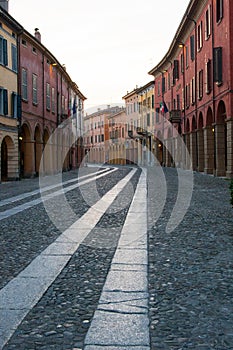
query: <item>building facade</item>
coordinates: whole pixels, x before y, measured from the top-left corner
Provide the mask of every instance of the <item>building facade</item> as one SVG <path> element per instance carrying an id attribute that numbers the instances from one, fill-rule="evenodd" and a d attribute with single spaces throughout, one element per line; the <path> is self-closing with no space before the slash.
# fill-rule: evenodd
<path id="1" fill-rule="evenodd" d="M 100 109 L 96 112 L 91 114 L 84 117 L 84 133 L 85 155 L 85 162 L 104 164 L 102 163 L 117 164 L 123 164 L 123 155 L 125 151 L 125 133 L 126 127 L 125 122 L 126 118 L 125 109 L 121 107 L 117 106 L 110 107 L 110 105 L 105 109 Z"/>
<path id="2" fill-rule="evenodd" d="M 0 7 L 0 148 L 1 152 L 0 157 L 0 181 L 14 180 L 19 178 L 19 164 L 18 141 L 18 122 L 21 112 L 20 105 L 20 101 L 18 93 L 18 63 L 17 40 L 19 34 L 21 30 L 21 26 L 10 16 L 9 16 L 7 11 Z M 7 6 L 3 7 L 7 10 Z"/>
<path id="3" fill-rule="evenodd" d="M 125 100 L 126 112 L 126 121 L 128 128 L 128 133 L 126 136 L 129 140 L 127 141 L 130 149 L 129 153 L 129 157 L 133 163 L 140 165 L 148 165 L 154 163 L 154 126 L 155 122 L 154 99 L 154 81 L 150 81 L 150 82 L 144 85 L 139 88 L 137 87 L 132 91 L 127 93 L 123 98 Z"/>
<path id="4" fill-rule="evenodd" d="M 8 1 L 2 1 L 0 9 L 0 136 L 1 158 L 1 176 L 0 181 L 25 177 L 34 177 L 40 173 L 51 174 L 77 167 L 81 164 L 84 154 L 83 134 L 84 102 L 86 98 L 79 89 L 76 83 L 72 81 L 64 65 L 61 65 L 54 55 L 42 44 L 40 31 L 36 27 L 34 36 L 27 32 L 8 12 Z"/>
<path id="5" fill-rule="evenodd" d="M 168 51 L 160 63 L 148 73 L 154 77 L 155 87 L 155 110 L 156 115 L 155 136 L 157 140 L 156 155 L 167 166 L 176 165 L 219 176 L 233 177 L 233 119 L 232 114 L 233 100 L 232 96 L 233 88 L 233 72 L 231 60 L 233 49 L 231 44 L 233 39 L 233 27 L 232 23 L 233 13 L 233 3 L 229 0 L 201 0 L 191 0 L 189 4 Z M 161 113 L 160 108 L 161 103 L 165 104 L 167 109 Z"/>
<path id="6" fill-rule="evenodd" d="M 34 37 L 24 29 L 19 38 L 19 90 L 22 100 L 22 116 L 20 128 L 20 158 L 21 162 L 20 167 L 21 175 L 25 177 L 29 177 L 37 175 L 42 167 L 44 173 L 55 173 L 61 171 L 65 171 L 78 166 L 81 162 L 82 133 L 81 131 L 85 97 L 79 90 L 76 84 L 72 81 L 65 68 L 58 61 L 42 44 L 40 32 L 36 28 Z M 46 153 L 44 157 L 42 155 L 46 148 Z M 43 164 L 41 164 L 41 159 L 43 159 Z"/>

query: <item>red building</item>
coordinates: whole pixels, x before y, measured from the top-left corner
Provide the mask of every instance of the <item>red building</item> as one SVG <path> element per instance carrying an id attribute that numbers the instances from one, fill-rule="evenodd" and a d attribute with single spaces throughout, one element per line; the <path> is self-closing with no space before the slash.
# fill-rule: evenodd
<path id="1" fill-rule="evenodd" d="M 232 44 L 233 40 L 233 2 L 229 0 L 191 0 L 189 4 L 167 53 L 158 65 L 151 69 L 149 74 L 154 76 L 155 82 L 155 110 L 156 118 L 155 135 L 158 140 L 157 157 L 162 159 L 163 163 L 168 166 L 176 164 L 185 168 L 191 167 L 195 170 L 220 176 L 233 177 L 233 101 L 232 97 L 233 89 L 233 69 L 232 62 L 233 48 Z M 160 112 L 160 103 L 164 101 L 168 111 Z M 182 139 L 186 147 L 181 146 Z M 163 142 L 163 148 L 159 143 Z"/>
<path id="2" fill-rule="evenodd" d="M 34 37 L 24 29 L 18 39 L 19 72 L 18 81 L 18 89 L 22 102 L 22 114 L 19 139 L 20 141 L 20 164 L 21 176 L 28 177 L 37 175 L 42 168 L 44 173 L 53 173 L 66 170 L 77 167 L 81 162 L 83 150 L 81 149 L 82 145 L 82 136 L 81 129 L 83 125 L 82 121 L 84 108 L 83 105 L 85 98 L 76 85 L 71 79 L 66 70 L 41 42 L 41 35 L 36 27 Z M 43 159 L 43 164 L 41 165 L 42 154 L 46 147 L 47 152 Z"/>

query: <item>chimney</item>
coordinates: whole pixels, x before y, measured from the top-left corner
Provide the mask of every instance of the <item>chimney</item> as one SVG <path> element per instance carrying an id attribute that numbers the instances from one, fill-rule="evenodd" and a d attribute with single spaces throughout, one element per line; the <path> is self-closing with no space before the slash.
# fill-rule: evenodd
<path id="1" fill-rule="evenodd" d="M 35 34 L 34 35 L 36 39 L 40 42 L 41 42 L 41 35 L 38 28 L 35 28 Z"/>
<path id="2" fill-rule="evenodd" d="M 4 10 L 8 12 L 8 0 L 0 0 L 0 5 Z"/>

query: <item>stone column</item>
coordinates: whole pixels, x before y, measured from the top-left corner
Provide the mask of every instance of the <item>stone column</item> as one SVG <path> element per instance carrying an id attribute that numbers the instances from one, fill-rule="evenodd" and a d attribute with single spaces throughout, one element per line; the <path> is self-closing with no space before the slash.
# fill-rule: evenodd
<path id="1" fill-rule="evenodd" d="M 197 145 L 196 132 L 191 132 L 190 135 L 190 155 L 192 162 L 192 166 L 193 170 L 197 170 Z"/>
<path id="2" fill-rule="evenodd" d="M 213 174 L 214 170 L 214 151 L 215 153 L 214 146 L 214 134 L 211 126 L 206 126 L 208 127 L 203 128 L 204 132 L 204 172 L 207 174 Z"/>
<path id="3" fill-rule="evenodd" d="M 197 130 L 197 141 L 198 159 L 198 165 L 197 169 L 199 172 L 203 172 L 204 170 L 204 134 L 203 130 Z"/>
<path id="4" fill-rule="evenodd" d="M 215 175 L 218 176 L 225 176 L 226 174 L 226 162 L 225 138 L 225 124 L 216 124 L 215 127 L 215 131 L 216 151 L 216 166 Z"/>
<path id="5" fill-rule="evenodd" d="M 229 178 L 233 178 L 233 118 L 228 118 L 226 122 L 227 132 L 227 141 L 226 139 L 227 147 L 227 167 L 226 176 Z"/>

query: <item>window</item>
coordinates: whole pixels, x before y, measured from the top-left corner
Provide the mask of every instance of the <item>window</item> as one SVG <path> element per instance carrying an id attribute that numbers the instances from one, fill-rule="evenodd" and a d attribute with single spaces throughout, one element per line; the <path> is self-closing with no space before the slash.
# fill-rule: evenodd
<path id="1" fill-rule="evenodd" d="M 223 0 L 217 0 L 216 3 L 216 21 L 217 23 L 221 21 L 223 17 Z"/>
<path id="2" fill-rule="evenodd" d="M 153 110 L 154 108 L 154 95 L 152 95 L 152 105 L 151 106 Z"/>
<path id="3" fill-rule="evenodd" d="M 12 44 L 11 46 L 12 56 L 12 70 L 15 72 L 17 72 L 17 50 L 16 46 Z"/>
<path id="4" fill-rule="evenodd" d="M 158 96 L 160 96 L 160 82 L 158 82 Z"/>
<path id="5" fill-rule="evenodd" d="M 211 33 L 211 6 L 209 5 L 207 10 L 205 14 L 205 38 L 206 40 L 210 37 Z"/>
<path id="6" fill-rule="evenodd" d="M 180 63 L 181 61 L 181 73 L 185 72 L 184 71 L 184 56 L 185 55 L 181 54 Z"/>
<path id="7" fill-rule="evenodd" d="M 174 79 L 179 79 L 179 61 L 178 60 L 174 60 L 174 63 L 173 76 Z"/>
<path id="8" fill-rule="evenodd" d="M 221 85 L 222 83 L 222 47 L 216 47 L 218 48 L 214 48 L 213 55 L 214 73 L 214 83 L 215 81 L 217 85 Z"/>
<path id="9" fill-rule="evenodd" d="M 49 110 L 50 110 L 50 102 L 51 104 L 50 98 L 51 100 L 50 95 L 50 84 L 48 83 L 46 83 L 46 109 Z"/>
<path id="10" fill-rule="evenodd" d="M 55 90 L 53 87 L 51 93 L 52 97 L 51 95 L 52 110 L 52 113 L 55 113 Z"/>
<path id="11" fill-rule="evenodd" d="M 185 52 L 186 58 L 185 56 L 186 62 L 186 68 L 188 68 L 189 62 L 189 48 L 187 45 L 185 48 Z"/>
<path id="12" fill-rule="evenodd" d="M 150 126 L 150 113 L 147 113 L 147 126 Z"/>
<path id="13" fill-rule="evenodd" d="M 189 108 L 190 104 L 190 84 L 187 84 L 185 89 L 186 89 L 185 93 L 186 97 L 186 108 Z"/>
<path id="14" fill-rule="evenodd" d="M 182 102 L 181 109 L 184 110 L 185 102 L 185 89 L 182 89 Z"/>
<path id="15" fill-rule="evenodd" d="M 195 57 L 195 38 L 193 34 L 190 38 L 190 56 L 192 61 L 194 61 Z"/>
<path id="16" fill-rule="evenodd" d="M 13 118 L 17 118 L 17 94 L 14 92 L 12 92 L 11 97 L 11 114 Z"/>
<path id="17" fill-rule="evenodd" d="M 202 36 L 202 21 L 201 21 L 197 28 L 197 50 L 200 51 L 202 47 L 203 43 Z"/>
<path id="18" fill-rule="evenodd" d="M 27 88 L 28 90 L 27 75 L 27 71 L 26 69 L 22 68 L 22 99 L 26 101 L 28 100 L 28 92 Z"/>
<path id="19" fill-rule="evenodd" d="M 181 95 L 177 94 L 177 109 L 180 110 L 180 96 Z"/>
<path id="20" fill-rule="evenodd" d="M 168 90 L 172 89 L 171 88 L 171 76 L 169 72 L 168 74 Z"/>
<path id="21" fill-rule="evenodd" d="M 0 88 L 0 114 L 3 115 L 7 115 L 8 113 L 8 91 L 6 89 Z"/>
<path id="22" fill-rule="evenodd" d="M 166 90 L 166 81 L 164 75 L 162 78 L 162 93 L 163 95 Z"/>
<path id="23" fill-rule="evenodd" d="M 209 59 L 206 63 L 206 92 L 208 95 L 211 91 L 211 60 Z"/>
<path id="24" fill-rule="evenodd" d="M 199 100 L 202 99 L 203 95 L 203 70 L 200 70 L 198 74 L 198 98 Z"/>
<path id="25" fill-rule="evenodd" d="M 6 66 L 8 65 L 8 59 L 7 44 L 7 40 L 2 37 L 0 37 L 0 64 L 2 64 Z"/>
<path id="26" fill-rule="evenodd" d="M 33 97 L 32 95 L 33 99 L 33 104 L 37 104 L 38 103 L 37 96 L 37 80 L 38 78 L 36 74 L 33 74 L 32 77 L 32 91 L 33 89 L 32 93 Z"/>
<path id="27" fill-rule="evenodd" d="M 194 104 L 196 99 L 195 83 L 195 78 L 193 77 L 191 81 L 191 103 Z"/>
<path id="28" fill-rule="evenodd" d="M 159 118 L 160 108 L 156 108 L 156 123 L 159 123 Z"/>
<path id="29" fill-rule="evenodd" d="M 22 45 L 27 46 L 27 44 L 26 40 L 22 39 Z"/>

